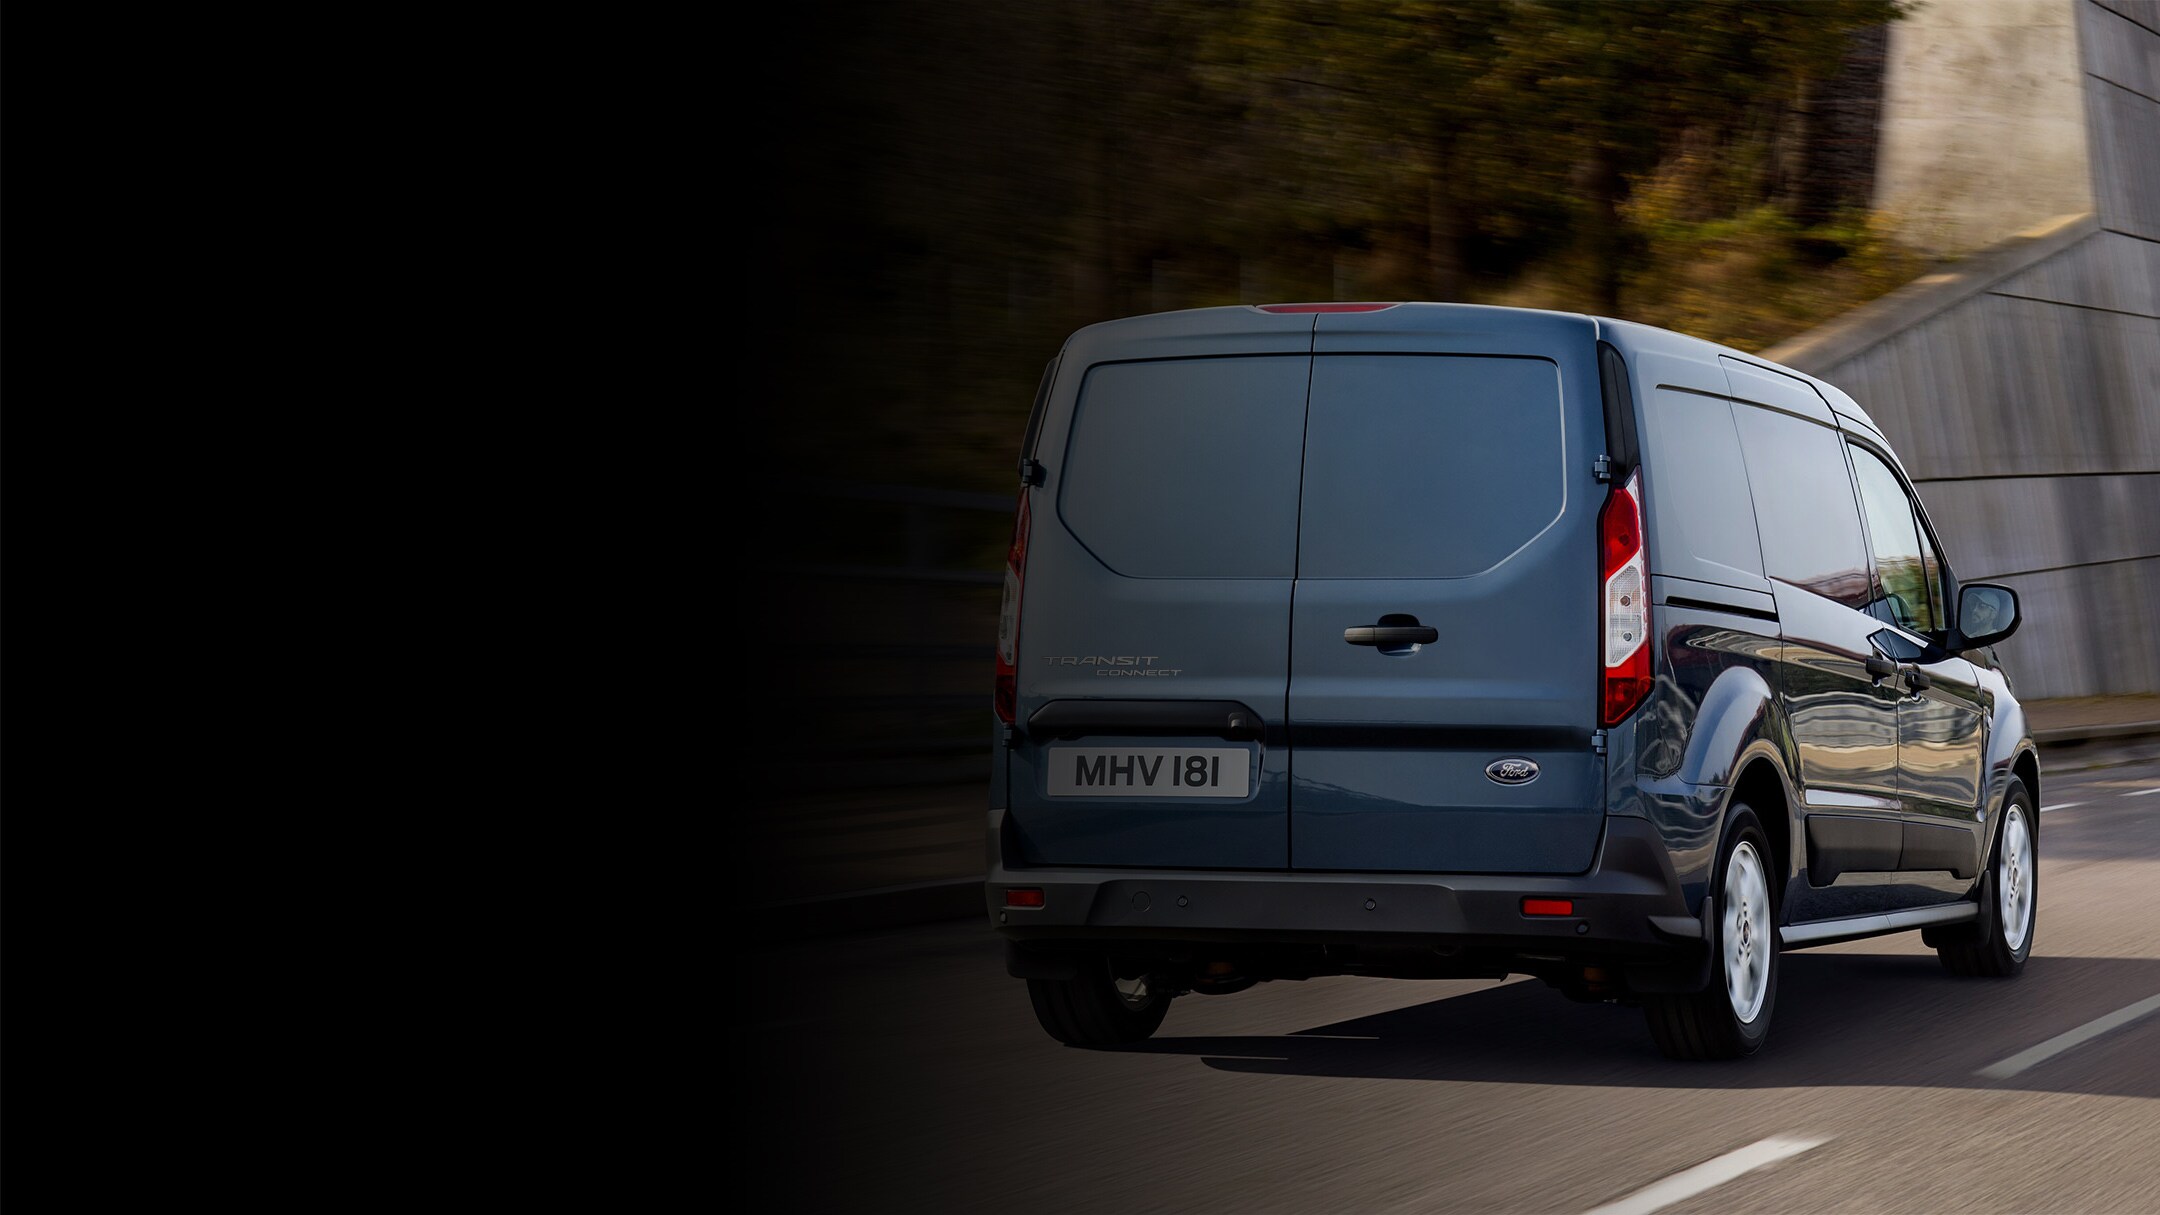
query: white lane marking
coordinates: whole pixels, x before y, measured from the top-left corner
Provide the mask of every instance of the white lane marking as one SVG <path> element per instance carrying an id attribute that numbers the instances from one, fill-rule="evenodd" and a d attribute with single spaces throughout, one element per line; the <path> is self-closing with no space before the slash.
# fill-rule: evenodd
<path id="1" fill-rule="evenodd" d="M 1829 1141 L 1829 1137 L 1773 1136 L 1675 1174 L 1614 1202 L 1595 1208 L 1586 1215 L 1645 1215 L 1704 1192 L 1751 1171 L 1809 1150 Z"/>
<path id="2" fill-rule="evenodd" d="M 2135 797 L 2156 794 L 2160 794 L 2160 787 L 2156 787 L 2124 793 L 2123 796 Z"/>
<path id="3" fill-rule="evenodd" d="M 2099 1036 L 2156 1012 L 2160 1012 L 2160 995 L 2155 995 L 2080 1026 L 1980 1070 L 1975 1074 L 1990 1079 L 2008 1079 L 2034 1066 Z"/>
<path id="4" fill-rule="evenodd" d="M 2084 805 L 2088 803 L 2082 802 L 2066 802 L 2042 807 L 2042 813 L 2067 809 Z"/>

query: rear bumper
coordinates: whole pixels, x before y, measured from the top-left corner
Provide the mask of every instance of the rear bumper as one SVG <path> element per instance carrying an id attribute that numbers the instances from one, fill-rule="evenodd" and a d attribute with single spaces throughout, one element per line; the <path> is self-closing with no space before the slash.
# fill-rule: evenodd
<path id="1" fill-rule="evenodd" d="M 1644 819 L 1608 818 L 1595 863 L 1585 874 L 1561 876 L 1250 871 L 1079 869 L 992 864 L 986 885 L 986 909 L 995 928 L 1012 942 L 1120 943 L 1157 942 L 1384 945 L 1508 952 L 1575 958 L 1610 957 L 1669 958 L 1702 950 L 1702 928 L 1688 907 L 1661 839 Z M 1524 897 L 1573 899 L 1574 914 L 1563 917 L 1523 915 Z M 1042 891 L 1042 907 L 1007 907 L 1006 890 L 1017 887 Z"/>

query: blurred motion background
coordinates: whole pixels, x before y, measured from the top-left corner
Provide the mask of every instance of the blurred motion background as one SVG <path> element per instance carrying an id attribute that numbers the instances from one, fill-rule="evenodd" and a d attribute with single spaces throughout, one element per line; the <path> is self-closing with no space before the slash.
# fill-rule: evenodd
<path id="1" fill-rule="evenodd" d="M 814 0 L 767 13 L 746 102 L 723 119 L 749 170 L 729 174 L 750 213 L 751 336 L 765 374 L 753 382 L 752 549 L 784 586 L 781 638 L 752 655 L 768 689 L 766 789 L 749 809 L 758 872 L 748 897 L 781 933 L 927 903 L 966 909 L 981 865 L 991 651 L 1021 431 L 1042 369 L 1074 328 L 1131 313 L 1279 300 L 1417 299 L 1556 308 L 1649 322 L 1754 351 L 1839 383 L 1875 415 L 1908 463 L 1960 576 L 2019 588 L 2028 623 L 2001 653 L 2021 695 L 2077 712 L 2160 719 L 2160 714 L 2160 0 L 1690 0 L 1682 3 L 1143 0 Z M 825 896 L 868 893 L 843 914 Z"/>

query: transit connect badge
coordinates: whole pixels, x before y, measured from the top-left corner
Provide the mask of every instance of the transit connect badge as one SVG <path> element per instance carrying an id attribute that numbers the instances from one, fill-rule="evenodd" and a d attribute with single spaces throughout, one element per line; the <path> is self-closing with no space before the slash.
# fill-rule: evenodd
<path id="1" fill-rule="evenodd" d="M 1519 785 L 1526 784 L 1536 779 L 1540 771 L 1539 764 L 1525 758 L 1511 757 L 1497 760 L 1487 766 L 1485 772 L 1489 779 L 1504 785 Z"/>

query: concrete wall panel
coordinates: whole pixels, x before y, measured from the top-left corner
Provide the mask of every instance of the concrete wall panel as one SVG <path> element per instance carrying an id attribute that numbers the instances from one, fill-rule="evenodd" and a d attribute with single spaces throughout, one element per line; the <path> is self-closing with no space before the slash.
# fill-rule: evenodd
<path id="1" fill-rule="evenodd" d="M 2134 22 L 2156 33 L 2160 33 L 2160 0 L 2092 0 L 2095 5 Z"/>
<path id="2" fill-rule="evenodd" d="M 2104 227 L 2150 240 L 2160 240 L 2160 152 L 2160 101 L 2094 78 L 2088 91 L 2091 151 L 2096 163 L 2094 178 L 2096 204 Z M 2145 36 L 2160 42 L 2160 35 Z"/>
<path id="3" fill-rule="evenodd" d="M 1994 289 L 1996 293 L 2150 316 L 2160 316 L 2160 242 L 2143 240 L 2112 232 L 2103 232 L 2070 250 L 2003 281 Z"/>
<path id="4" fill-rule="evenodd" d="M 1990 580 L 2069 566 L 2160 556 L 2152 521 L 2160 516 L 2160 473 L 2108 477 L 1997 478 L 1969 481 L 1921 482 L 1917 487 L 1943 542 L 1946 557 L 1961 578 Z"/>
<path id="5" fill-rule="evenodd" d="M 2019 696 L 2025 698 L 2133 694 L 2160 689 L 2160 631 L 2153 628 L 2154 610 L 2160 603 L 2160 556 L 2148 559 L 2051 571 L 1999 580 L 2017 590 L 2024 621 L 2018 633 L 2000 646 L 1998 652 Z"/>
<path id="6" fill-rule="evenodd" d="M 2129 17 L 2096 3 L 2078 5 L 2079 39 L 2084 71 L 2089 75 L 2149 97 L 2160 97 L 2160 38 Z"/>
<path id="7" fill-rule="evenodd" d="M 1885 341 L 1845 364 L 1811 370 L 1845 389 L 1877 420 L 1916 478 L 2050 475 L 2160 468 L 2160 318 L 2128 315 L 1985 293 Z"/>

